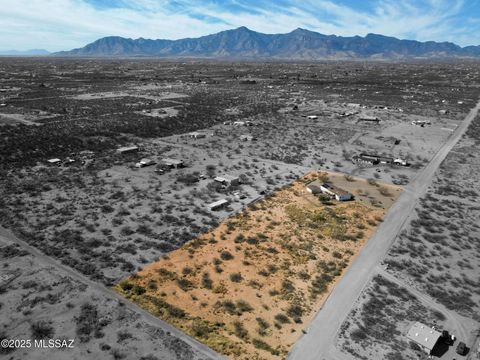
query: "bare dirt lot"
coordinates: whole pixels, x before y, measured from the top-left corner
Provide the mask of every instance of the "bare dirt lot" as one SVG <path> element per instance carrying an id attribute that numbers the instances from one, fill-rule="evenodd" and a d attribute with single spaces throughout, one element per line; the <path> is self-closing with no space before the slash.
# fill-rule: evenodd
<path id="1" fill-rule="evenodd" d="M 320 307 L 330 289 L 381 220 L 386 210 L 401 192 L 397 187 L 380 185 L 336 174 L 316 173 L 309 174 L 264 200 L 257 202 L 247 210 L 226 220 L 218 226 L 154 263 L 118 285 L 116 289 L 131 300 L 204 342 L 215 350 L 237 359 L 258 358 L 283 358 L 305 326 Z M 304 185 L 316 179 L 330 180 L 333 184 L 358 195 L 358 201 L 340 202 L 308 193 Z"/>

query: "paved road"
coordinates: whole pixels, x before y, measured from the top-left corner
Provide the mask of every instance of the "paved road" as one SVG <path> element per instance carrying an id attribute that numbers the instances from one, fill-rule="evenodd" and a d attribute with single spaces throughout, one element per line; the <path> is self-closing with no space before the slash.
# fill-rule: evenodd
<path id="1" fill-rule="evenodd" d="M 58 269 L 60 274 L 71 277 L 71 278 L 87 285 L 94 289 L 98 293 L 110 298 L 116 299 L 123 302 L 125 306 L 141 316 L 146 323 L 159 328 L 169 333 L 188 344 L 202 355 L 209 359 L 215 360 L 226 359 L 226 358 L 212 350 L 205 345 L 197 341 L 169 324 L 154 316 L 147 311 L 141 308 L 135 304 L 127 300 L 109 288 L 91 280 L 69 267 L 62 264 L 58 261 L 42 253 L 34 247 L 19 239 L 13 234 L 0 226 L 0 244 L 16 243 L 33 255 L 37 262 L 47 265 L 52 266 Z"/>
<path id="2" fill-rule="evenodd" d="M 299 339 L 288 356 L 289 360 L 314 360 L 333 359 L 330 355 L 337 332 L 364 288 L 368 283 L 375 271 L 376 266 L 382 261 L 397 236 L 414 211 L 418 199 L 424 195 L 430 184 L 437 169 L 448 154 L 464 133 L 480 109 L 480 101 L 469 113 L 458 127 L 436 153 L 429 164 L 417 174 L 387 214 L 383 222 L 358 255 L 343 277 L 338 283 L 307 329 L 305 334 Z"/>

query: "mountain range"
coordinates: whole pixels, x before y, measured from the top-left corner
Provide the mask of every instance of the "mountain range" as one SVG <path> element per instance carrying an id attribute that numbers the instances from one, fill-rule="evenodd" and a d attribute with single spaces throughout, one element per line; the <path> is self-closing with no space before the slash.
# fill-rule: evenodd
<path id="1" fill-rule="evenodd" d="M 319 60 L 326 59 L 392 59 L 425 58 L 480 57 L 480 46 L 472 46 L 462 47 L 450 42 L 422 42 L 411 40 L 402 40 L 392 37 L 374 34 L 369 34 L 364 37 L 359 36 L 345 37 L 323 34 L 299 28 L 289 33 L 283 34 L 266 34 L 253 31 L 245 27 L 242 27 L 196 38 L 188 38 L 176 40 L 168 40 L 160 39 L 154 40 L 141 38 L 133 39 L 115 36 L 105 37 L 95 41 L 81 48 L 55 53 L 56 56 L 117 57 L 151 57 L 184 58 L 190 57 L 201 58 L 263 59 Z"/>
<path id="2" fill-rule="evenodd" d="M 46 50 L 42 49 L 32 49 L 23 51 L 15 50 L 0 50 L 0 56 L 40 56 L 47 55 L 51 54 Z"/>

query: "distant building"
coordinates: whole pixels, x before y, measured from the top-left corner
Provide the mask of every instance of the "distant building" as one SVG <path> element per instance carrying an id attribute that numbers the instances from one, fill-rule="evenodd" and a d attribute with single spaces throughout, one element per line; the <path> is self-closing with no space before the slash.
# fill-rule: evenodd
<path id="1" fill-rule="evenodd" d="M 218 176 L 214 178 L 214 181 L 221 183 L 224 185 L 229 186 L 233 186 L 238 185 L 240 182 L 239 177 L 235 176 L 227 175 L 221 175 L 223 176 Z"/>
<path id="2" fill-rule="evenodd" d="M 156 162 L 151 159 L 143 158 L 145 159 L 142 159 L 137 163 L 134 165 L 138 168 L 140 168 L 153 165 L 156 164 L 154 163 Z"/>
<path id="3" fill-rule="evenodd" d="M 54 158 L 47 160 L 48 163 L 53 164 L 60 164 L 61 160 L 62 159 L 57 158 Z"/>
<path id="4" fill-rule="evenodd" d="M 171 168 L 180 168 L 184 167 L 184 162 L 181 160 L 174 159 L 170 158 L 163 158 L 161 161 L 163 165 L 164 165 Z"/>
<path id="5" fill-rule="evenodd" d="M 351 160 L 355 163 L 368 164 L 375 165 L 380 163 L 381 164 L 392 164 L 394 159 L 392 157 L 388 157 L 380 155 L 372 154 L 361 153 L 361 154 L 353 156 Z"/>
<path id="6" fill-rule="evenodd" d="M 219 200 L 207 205 L 208 208 L 212 211 L 214 211 L 226 206 L 230 203 L 229 202 L 227 199 L 223 199 Z"/>
<path id="7" fill-rule="evenodd" d="M 380 121 L 380 119 L 376 117 L 370 116 L 363 116 L 359 118 L 357 122 L 361 122 L 374 123 L 378 124 Z"/>
<path id="8" fill-rule="evenodd" d="M 407 334 L 407 338 L 411 341 L 418 345 L 424 351 L 428 354 L 431 354 L 439 339 L 441 338 L 442 334 L 439 332 L 419 322 L 415 322 L 409 330 Z"/>
<path id="9" fill-rule="evenodd" d="M 393 162 L 394 165 L 408 166 L 410 164 L 407 162 L 408 161 L 400 158 L 396 158 L 398 159 L 394 159 Z"/>
<path id="10" fill-rule="evenodd" d="M 190 136 L 189 137 L 197 139 L 201 138 L 205 138 L 206 137 L 206 133 L 200 132 L 192 132 L 186 135 Z"/>
<path id="11" fill-rule="evenodd" d="M 130 146 L 128 147 L 123 147 L 116 149 L 117 153 L 122 154 L 124 154 L 138 152 L 139 148 L 136 146 Z"/>
<path id="12" fill-rule="evenodd" d="M 432 123 L 428 120 L 415 120 L 411 122 L 413 124 L 411 125 L 416 125 L 422 127 L 426 126 L 424 125 L 429 125 Z"/>
<path id="13" fill-rule="evenodd" d="M 232 123 L 234 124 L 232 125 L 237 126 L 253 126 L 253 123 L 250 121 L 236 121 Z"/>
<path id="14" fill-rule="evenodd" d="M 253 141 L 255 140 L 254 136 L 250 135 L 241 135 L 240 138 L 241 141 Z"/>
<path id="15" fill-rule="evenodd" d="M 329 183 L 322 183 L 318 181 L 314 181 L 306 186 L 307 191 L 313 194 L 318 194 L 320 193 L 325 194 L 334 198 L 338 201 L 347 201 L 353 199 L 353 195 L 350 193 Z"/>

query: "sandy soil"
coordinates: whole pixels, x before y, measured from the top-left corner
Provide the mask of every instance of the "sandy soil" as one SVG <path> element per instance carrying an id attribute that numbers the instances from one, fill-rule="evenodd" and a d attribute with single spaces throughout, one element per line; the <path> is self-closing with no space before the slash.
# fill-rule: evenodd
<path id="1" fill-rule="evenodd" d="M 381 193 L 378 186 L 359 179 L 347 179 L 339 174 L 313 173 L 304 177 L 236 216 L 228 219 L 220 225 L 153 264 L 147 266 L 137 274 L 118 285 L 116 289 L 135 302 L 201 340 L 214 349 L 235 358 L 244 359 L 251 357 L 268 358 L 281 358 L 285 355 L 319 308 L 336 281 L 368 238 L 384 215 L 385 211 L 400 193 L 397 187 L 391 186 Z M 324 204 L 315 196 L 306 192 L 305 183 L 326 176 L 335 184 L 364 195 L 358 197 L 358 201 L 340 203 L 335 202 Z M 139 294 L 137 290 L 130 288 L 134 283 L 147 292 Z"/>

